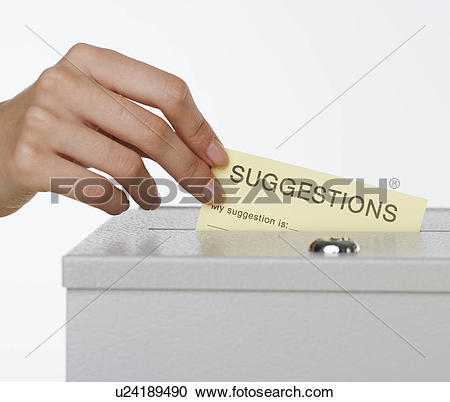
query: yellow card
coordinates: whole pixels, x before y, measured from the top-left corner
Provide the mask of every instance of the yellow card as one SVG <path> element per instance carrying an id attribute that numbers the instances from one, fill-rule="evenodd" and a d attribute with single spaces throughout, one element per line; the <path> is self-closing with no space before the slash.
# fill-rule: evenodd
<path id="1" fill-rule="evenodd" d="M 359 180 L 342 178 L 324 173 L 232 150 L 228 149 L 229 163 L 225 168 L 216 168 L 212 171 L 220 181 L 226 194 L 225 203 L 213 205 L 202 205 L 196 230 L 267 231 L 375 231 L 398 232 L 416 232 L 420 230 L 427 203 L 424 199 L 389 190 L 383 186 L 377 187 L 366 184 Z"/>

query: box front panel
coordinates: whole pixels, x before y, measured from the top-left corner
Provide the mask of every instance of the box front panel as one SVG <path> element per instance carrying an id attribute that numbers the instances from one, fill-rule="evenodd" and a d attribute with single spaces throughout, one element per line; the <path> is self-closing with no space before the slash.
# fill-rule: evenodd
<path id="1" fill-rule="evenodd" d="M 449 294 L 371 293 L 353 293 L 358 302 L 346 293 L 327 292 L 189 291 L 111 290 L 101 296 L 68 324 L 67 331 L 67 380 L 72 381 L 282 381 L 399 380 L 450 380 L 450 349 Z M 100 294 L 101 290 L 84 290 L 70 289 L 68 293 L 68 319 L 77 313 Z"/>

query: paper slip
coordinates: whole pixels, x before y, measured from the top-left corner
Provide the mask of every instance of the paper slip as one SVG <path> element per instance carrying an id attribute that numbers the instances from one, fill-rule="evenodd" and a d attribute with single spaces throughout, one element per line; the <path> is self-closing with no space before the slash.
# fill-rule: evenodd
<path id="1" fill-rule="evenodd" d="M 344 178 L 228 149 L 229 163 L 225 168 L 214 168 L 213 172 L 220 181 L 226 194 L 225 203 L 213 205 L 202 205 L 197 225 L 197 230 L 267 231 L 361 231 L 416 232 L 420 230 L 427 203 L 424 199 L 379 187 L 372 186 L 355 179 Z"/>

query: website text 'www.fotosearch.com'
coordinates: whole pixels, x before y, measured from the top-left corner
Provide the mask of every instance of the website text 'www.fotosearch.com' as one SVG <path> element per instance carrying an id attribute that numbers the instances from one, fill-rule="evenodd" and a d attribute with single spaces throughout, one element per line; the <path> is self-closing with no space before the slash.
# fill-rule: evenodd
<path id="1" fill-rule="evenodd" d="M 262 388 L 256 387 L 242 386 L 204 387 L 187 386 L 183 385 L 177 386 L 127 386 L 116 388 L 116 397 L 139 397 L 158 398 L 162 397 L 177 398 L 185 398 L 189 399 L 196 398 L 284 398 L 334 398 L 333 388 L 300 388 L 294 385 L 289 387 L 266 387 Z"/>
<path id="2" fill-rule="evenodd" d="M 261 398 L 305 398 L 333 398 L 333 391 L 331 388 L 327 389 L 300 389 L 295 386 L 288 388 L 254 388 L 234 386 L 230 388 L 209 388 L 195 389 L 196 397 L 201 398 L 205 397 L 210 398 L 223 398 L 221 397 L 230 398 L 228 397 L 235 398 L 252 397 Z"/>

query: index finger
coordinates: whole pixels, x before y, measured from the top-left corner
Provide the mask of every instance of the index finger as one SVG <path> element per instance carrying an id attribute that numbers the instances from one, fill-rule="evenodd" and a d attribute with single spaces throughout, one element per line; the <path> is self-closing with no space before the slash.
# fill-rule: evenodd
<path id="1" fill-rule="evenodd" d="M 114 51 L 83 44 L 77 44 L 67 54 L 68 59 L 83 67 L 85 73 L 91 76 L 101 85 L 119 94 L 143 104 L 160 109 L 168 119 L 177 134 L 193 152 L 210 166 L 225 166 L 228 162 L 228 157 L 222 144 L 195 104 L 188 86 L 184 81 L 174 75 L 147 64 L 131 58 Z"/>

